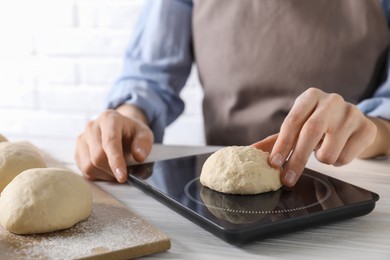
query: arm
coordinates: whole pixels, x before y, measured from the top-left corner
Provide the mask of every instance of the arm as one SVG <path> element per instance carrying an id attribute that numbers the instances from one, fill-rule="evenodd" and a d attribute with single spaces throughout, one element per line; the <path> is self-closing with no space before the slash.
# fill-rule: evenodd
<path id="1" fill-rule="evenodd" d="M 192 64 L 191 24 L 192 0 L 149 0 L 144 7 L 131 42 L 127 50 L 122 74 L 109 93 L 107 100 L 107 109 L 95 120 L 90 121 L 82 134 L 78 137 L 75 157 L 79 168 L 88 179 L 116 180 L 124 183 L 127 179 L 125 158 L 131 155 L 136 161 L 142 162 L 150 152 L 153 141 L 162 142 L 164 128 L 179 116 L 184 108 L 184 104 L 179 95 L 191 70 Z"/>
<path id="2" fill-rule="evenodd" d="M 125 103 L 139 107 L 145 114 L 150 126 L 154 133 L 157 142 L 161 142 L 163 137 L 165 127 L 175 120 L 184 111 L 184 104 L 179 95 L 190 73 L 193 61 L 192 44 L 192 0 L 149 0 L 145 5 L 132 39 L 127 49 L 122 74 L 109 93 L 107 101 L 107 108 L 114 109 Z"/>

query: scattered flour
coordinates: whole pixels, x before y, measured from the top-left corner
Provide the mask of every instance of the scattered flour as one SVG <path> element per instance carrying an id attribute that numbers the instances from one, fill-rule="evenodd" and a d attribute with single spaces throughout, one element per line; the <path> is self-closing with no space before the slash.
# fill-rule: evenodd
<path id="1" fill-rule="evenodd" d="M 70 229 L 41 235 L 32 235 L 24 236 L 16 235 L 7 232 L 6 237 L 6 241 L 12 241 L 17 249 L 12 252 L 12 259 L 21 259 L 25 258 L 34 259 L 72 259 L 86 257 L 96 254 L 100 254 L 133 247 L 152 242 L 159 239 L 155 234 L 155 228 L 136 216 L 128 218 L 129 214 L 123 215 L 125 208 L 109 206 L 102 204 L 94 204 L 91 215 L 86 221 L 79 223 Z"/>

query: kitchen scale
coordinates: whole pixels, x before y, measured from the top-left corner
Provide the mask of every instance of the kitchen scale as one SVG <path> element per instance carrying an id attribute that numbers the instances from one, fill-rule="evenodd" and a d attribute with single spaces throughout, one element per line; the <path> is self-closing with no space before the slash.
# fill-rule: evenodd
<path id="1" fill-rule="evenodd" d="M 283 187 L 277 191 L 254 195 L 234 195 L 217 192 L 205 187 L 200 183 L 199 178 L 203 164 L 212 153 L 195 155 L 130 166 L 128 168 L 129 181 L 144 191 L 220 238 L 231 243 L 241 244 L 278 234 L 286 233 L 303 228 L 364 215 L 370 213 L 374 208 L 379 196 L 375 193 L 309 169 L 305 169 L 301 177 L 295 186 L 291 188 Z"/>

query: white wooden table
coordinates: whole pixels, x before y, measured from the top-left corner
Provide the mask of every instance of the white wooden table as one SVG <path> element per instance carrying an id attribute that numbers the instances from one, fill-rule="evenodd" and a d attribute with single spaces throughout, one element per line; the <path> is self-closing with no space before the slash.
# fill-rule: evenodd
<path id="1" fill-rule="evenodd" d="M 381 198 L 377 203 L 374 211 L 367 215 L 322 226 L 311 228 L 280 236 L 259 241 L 240 247 L 233 246 L 221 240 L 144 193 L 130 184 L 121 184 L 102 182 L 96 182 L 99 186 L 110 193 L 134 212 L 162 230 L 171 238 L 172 248 L 166 252 L 146 257 L 146 259 L 297 259 L 390 259 L 390 159 L 374 160 L 356 160 L 346 166 L 338 168 L 321 164 L 311 157 L 307 167 L 373 191 L 379 194 Z M 73 159 L 74 149 L 74 140 L 47 140 L 43 138 L 30 141 L 60 161 L 77 170 Z M 168 158 L 214 150 L 216 147 L 193 147 L 165 146 L 155 145 L 149 160 Z"/>

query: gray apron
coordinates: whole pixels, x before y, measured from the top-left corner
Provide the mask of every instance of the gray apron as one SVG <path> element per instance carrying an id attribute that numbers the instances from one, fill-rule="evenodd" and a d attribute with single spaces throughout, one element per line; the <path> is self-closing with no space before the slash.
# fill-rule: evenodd
<path id="1" fill-rule="evenodd" d="M 355 104 L 361 100 L 372 95 L 383 77 L 388 43 L 388 30 L 384 14 L 379 0 L 195 0 L 193 18 L 194 54 L 204 92 L 203 108 L 206 138 L 208 145 L 246 145 L 260 140 L 267 136 L 278 132 L 285 117 L 291 108 L 296 97 L 310 87 L 320 88 L 326 92 L 340 94 L 347 101 Z"/>

